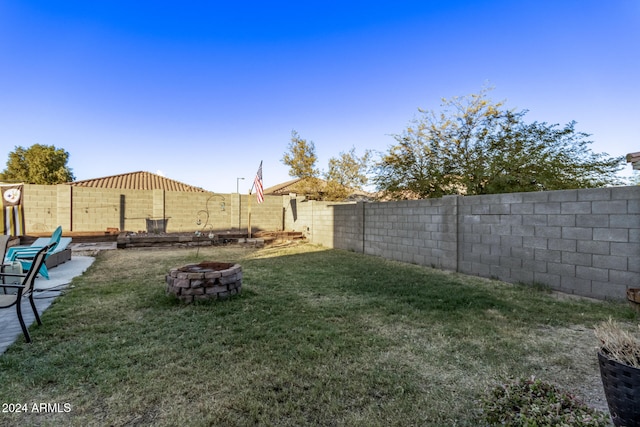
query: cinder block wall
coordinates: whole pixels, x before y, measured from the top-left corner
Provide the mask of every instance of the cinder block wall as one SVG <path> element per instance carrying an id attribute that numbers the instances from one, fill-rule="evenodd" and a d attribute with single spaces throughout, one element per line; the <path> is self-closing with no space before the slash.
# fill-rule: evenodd
<path id="1" fill-rule="evenodd" d="M 457 223 L 455 214 L 457 198 L 452 196 L 447 198 L 370 204 L 365 207 L 365 237 L 364 247 L 366 253 L 382 256 L 391 259 L 423 265 L 452 270 L 456 270 L 456 250 Z"/>
<path id="2" fill-rule="evenodd" d="M 167 232 L 189 232 L 197 230 L 213 231 L 215 232 L 229 229 L 229 221 L 231 217 L 232 204 L 230 195 L 226 194 L 194 193 L 172 192 L 165 192 L 164 216 L 167 222 Z M 158 216 L 159 220 L 163 216 Z M 200 224 L 196 223 L 200 219 Z"/>
<path id="3" fill-rule="evenodd" d="M 512 282 L 539 283 L 564 292 L 599 298 L 624 299 L 626 288 L 640 287 L 640 186 L 476 196 L 454 196 L 427 200 L 375 203 L 337 203 L 310 201 L 290 197 L 268 196 L 259 206 L 252 195 L 251 230 L 286 230 L 301 231 L 314 243 L 429 266 Z M 60 224 L 64 231 L 104 231 L 109 227 L 133 231 L 146 230 L 146 219 L 167 219 L 167 232 L 195 231 L 203 228 L 195 222 L 203 209 L 208 209 L 214 231 L 248 227 L 248 200 L 246 195 L 129 190 L 94 189 L 61 185 L 54 186 L 26 185 L 24 195 L 26 234 L 51 232 Z"/>
<path id="4" fill-rule="evenodd" d="M 71 191 L 71 200 L 66 202 L 71 209 L 71 227 L 63 227 L 63 231 L 104 231 L 108 228 L 125 229 L 133 231 L 146 229 L 145 218 L 152 217 L 152 207 L 153 199 L 151 191 L 142 191 L 138 192 L 109 189 L 77 188 L 67 186 Z"/>
<path id="5" fill-rule="evenodd" d="M 330 247 L 334 247 L 334 232 L 335 228 L 334 217 L 334 208 L 337 204 L 334 202 L 310 201 L 313 211 L 313 239 L 315 243 Z"/>
<path id="6" fill-rule="evenodd" d="M 540 283 L 565 292 L 600 298 L 624 298 L 628 287 L 640 287 L 640 186 L 509 194 L 459 198 L 459 272 L 495 278 L 510 282 Z"/>
<path id="7" fill-rule="evenodd" d="M 334 220 L 333 241 L 333 247 L 341 248 L 356 252 L 364 253 L 365 249 L 365 241 L 364 236 L 365 228 L 365 206 L 371 206 L 362 202 L 353 204 L 347 204 L 335 205 L 330 207 L 333 211 Z"/>
<path id="8" fill-rule="evenodd" d="M 283 205 L 285 222 L 284 227 L 286 230 L 302 232 L 307 239 L 314 244 L 318 244 L 329 247 L 334 247 L 334 218 L 333 207 L 336 202 L 328 202 L 307 200 L 303 197 L 283 197 Z"/>
<path id="9" fill-rule="evenodd" d="M 335 205 L 314 203 L 298 204 L 298 219 L 286 227 L 304 228 L 312 242 L 387 258 L 515 283 L 542 284 L 564 292 L 598 298 L 624 299 L 627 287 L 640 287 L 640 186 L 611 188 L 504 194 L 481 196 L 451 196 L 438 199 L 411 201 Z M 333 217 L 333 230 L 328 229 L 329 217 Z M 324 225 L 317 226 L 321 217 Z"/>
<path id="10" fill-rule="evenodd" d="M 63 184 L 59 185 L 25 185 L 24 194 L 25 226 L 27 234 L 44 234 L 52 232 L 60 224 L 65 232 L 103 232 L 110 228 L 128 231 L 143 231 L 147 229 L 147 219 L 165 219 L 167 232 L 190 232 L 203 229 L 207 219 L 205 211 L 209 214 L 207 230 L 247 229 L 248 211 L 248 195 L 208 193 L 188 193 L 157 190 L 128 190 L 76 187 Z M 283 211 L 282 196 L 265 196 L 265 202 L 257 205 L 254 194 L 252 198 L 251 226 L 253 231 L 264 230 L 283 230 Z"/>
<path id="11" fill-rule="evenodd" d="M 31 185 L 25 185 L 23 197 L 23 201 L 25 212 L 25 228 L 29 231 L 37 233 L 52 232 L 59 225 L 57 209 L 58 201 L 57 186 Z M 60 218 L 68 222 L 69 218 Z"/>
<path id="12" fill-rule="evenodd" d="M 251 217 L 250 219 L 252 232 L 262 230 L 275 231 L 279 231 L 283 230 L 284 223 L 283 200 L 283 196 L 265 196 L 263 203 L 257 205 L 255 195 L 251 195 Z M 247 208 L 249 201 L 247 200 L 249 196 L 245 195 L 241 197 L 242 223 L 246 229 L 248 208 Z"/>

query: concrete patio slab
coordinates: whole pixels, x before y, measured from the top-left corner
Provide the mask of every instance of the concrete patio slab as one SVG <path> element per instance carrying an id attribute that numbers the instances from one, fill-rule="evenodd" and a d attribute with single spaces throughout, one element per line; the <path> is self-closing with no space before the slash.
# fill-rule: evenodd
<path id="1" fill-rule="evenodd" d="M 72 256 L 71 260 L 54 268 L 49 270 L 50 280 L 39 277 L 36 279 L 35 286 L 34 300 L 39 314 L 41 314 L 50 306 L 54 299 L 60 295 L 60 291 L 67 287 L 71 282 L 73 278 L 81 275 L 90 267 L 95 258 L 88 256 Z M 0 354 L 4 353 L 8 347 L 18 339 L 24 339 L 17 315 L 15 306 L 10 308 L 0 310 Z M 27 327 L 35 322 L 35 317 L 27 299 L 23 297 L 22 306 L 22 311 L 24 320 Z M 32 336 L 32 340 L 37 339 Z"/>

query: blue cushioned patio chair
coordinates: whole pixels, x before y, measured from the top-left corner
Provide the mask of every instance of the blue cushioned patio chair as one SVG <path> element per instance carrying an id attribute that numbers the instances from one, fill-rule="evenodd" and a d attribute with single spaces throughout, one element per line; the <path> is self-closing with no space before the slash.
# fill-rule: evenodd
<path id="1" fill-rule="evenodd" d="M 45 246 L 49 248 L 45 258 L 55 251 L 60 242 L 62 234 L 62 228 L 60 225 L 54 232 L 46 245 L 35 244 L 30 246 L 12 247 L 8 249 L 5 258 L 5 262 L 19 261 L 22 265 L 23 271 L 28 271 L 31 267 L 32 261 L 41 248 Z M 45 263 L 43 263 L 40 268 L 39 272 L 44 278 L 49 279 L 48 270 Z"/>
<path id="2" fill-rule="evenodd" d="M 9 308 L 15 305 L 17 314 L 26 342 L 31 342 L 31 338 L 23 318 L 21 305 L 23 297 L 28 298 L 38 324 L 42 324 L 33 299 L 33 292 L 35 280 L 39 269 L 44 262 L 49 246 L 45 246 L 38 251 L 36 255 L 32 260 L 31 269 L 27 272 L 23 274 L 13 273 L 0 273 L 1 277 L 22 277 L 21 284 L 0 284 L 0 287 L 18 290 L 15 294 L 0 294 L 0 309 Z"/>

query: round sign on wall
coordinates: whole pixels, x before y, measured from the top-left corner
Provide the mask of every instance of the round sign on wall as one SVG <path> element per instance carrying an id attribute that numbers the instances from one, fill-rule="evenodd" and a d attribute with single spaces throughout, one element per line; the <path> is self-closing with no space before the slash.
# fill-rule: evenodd
<path id="1" fill-rule="evenodd" d="M 10 188 L 6 190 L 5 190 L 3 194 L 3 196 L 4 200 L 10 204 L 17 204 L 20 199 L 20 193 L 21 195 L 20 189 L 16 188 Z"/>

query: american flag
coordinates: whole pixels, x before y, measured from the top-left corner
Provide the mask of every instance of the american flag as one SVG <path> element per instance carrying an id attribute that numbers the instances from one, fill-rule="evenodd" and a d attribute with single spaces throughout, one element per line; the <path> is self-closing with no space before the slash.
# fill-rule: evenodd
<path id="1" fill-rule="evenodd" d="M 255 178 L 254 180 L 254 184 L 256 189 L 256 193 L 257 203 L 259 204 L 263 202 L 264 200 L 262 174 L 262 160 L 261 162 Z"/>

